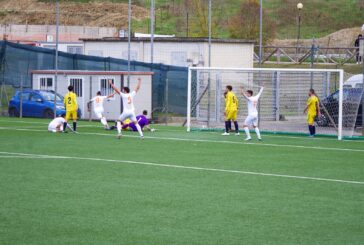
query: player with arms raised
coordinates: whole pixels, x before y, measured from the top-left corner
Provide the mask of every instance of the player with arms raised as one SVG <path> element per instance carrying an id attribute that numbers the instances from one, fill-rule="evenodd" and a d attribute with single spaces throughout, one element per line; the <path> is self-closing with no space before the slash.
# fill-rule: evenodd
<path id="1" fill-rule="evenodd" d="M 104 115 L 104 100 L 109 98 L 113 97 L 115 93 L 111 94 L 107 96 L 101 96 L 101 92 L 99 90 L 96 95 L 93 99 L 90 100 L 89 104 L 92 103 L 93 103 L 93 107 L 95 115 L 99 118 L 105 129 L 109 129 L 109 125 L 108 125 L 106 117 Z"/>
<path id="2" fill-rule="evenodd" d="M 309 131 L 309 135 L 310 137 L 314 137 L 316 133 L 315 125 L 314 124 L 316 116 L 321 116 L 319 102 L 319 100 L 315 93 L 315 91 L 314 89 L 310 89 L 309 92 L 309 97 L 307 101 L 307 105 L 304 111 L 304 113 L 307 113 L 307 120 Z"/>
<path id="3" fill-rule="evenodd" d="M 117 138 L 120 139 L 122 135 L 121 133 L 122 129 L 122 124 L 126 119 L 130 119 L 137 129 L 141 138 L 143 139 L 144 138 L 143 133 L 140 126 L 137 121 L 136 114 L 135 116 L 134 98 L 136 94 L 139 90 L 141 86 L 141 78 L 138 78 L 138 82 L 136 87 L 134 91 L 130 93 L 130 89 L 127 87 L 123 87 L 121 92 L 113 83 L 109 82 L 110 86 L 115 90 L 115 92 L 121 96 L 123 103 L 123 113 L 122 113 L 117 121 L 117 129 L 118 133 Z"/>
<path id="4" fill-rule="evenodd" d="M 258 112 L 257 108 L 259 99 L 265 87 L 261 87 L 259 93 L 255 96 L 253 96 L 253 91 L 251 90 L 244 91 L 244 88 L 242 88 L 242 93 L 245 98 L 248 102 L 248 115 L 244 123 L 244 128 L 247 138 L 244 140 L 249 141 L 251 140 L 250 130 L 249 132 L 249 126 L 253 126 L 257 135 L 258 140 L 261 140 L 261 137 L 260 132 L 258 126 Z"/>

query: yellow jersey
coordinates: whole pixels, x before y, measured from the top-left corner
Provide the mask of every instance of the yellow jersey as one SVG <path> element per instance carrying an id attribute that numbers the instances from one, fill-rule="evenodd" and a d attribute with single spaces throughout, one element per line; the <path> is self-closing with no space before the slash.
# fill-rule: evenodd
<path id="1" fill-rule="evenodd" d="M 72 92 L 68 92 L 64 97 L 64 104 L 67 112 L 68 111 L 76 111 L 78 109 L 77 100 L 76 94 Z"/>
<path id="2" fill-rule="evenodd" d="M 228 111 L 234 111 L 238 110 L 238 100 L 236 96 L 233 92 L 228 92 L 226 95 L 226 100 L 225 98 L 226 105 L 225 110 Z"/>
<path id="3" fill-rule="evenodd" d="M 308 110 L 307 110 L 309 115 L 317 115 L 317 108 L 318 108 L 317 106 L 319 102 L 319 100 L 317 96 L 313 95 L 314 96 L 310 96 L 307 102 L 307 106 Z"/>

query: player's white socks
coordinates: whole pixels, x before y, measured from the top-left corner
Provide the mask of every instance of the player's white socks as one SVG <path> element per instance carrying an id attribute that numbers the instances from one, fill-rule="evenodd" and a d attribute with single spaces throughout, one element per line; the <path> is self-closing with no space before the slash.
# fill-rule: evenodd
<path id="1" fill-rule="evenodd" d="M 141 137 L 143 137 L 143 133 L 139 124 L 138 123 L 136 124 L 135 125 Z"/>
<path id="2" fill-rule="evenodd" d="M 122 126 L 121 127 L 121 123 L 119 120 L 117 123 L 117 128 L 118 134 L 121 134 Z"/>
<path id="3" fill-rule="evenodd" d="M 106 127 L 108 127 L 108 124 L 105 117 L 102 117 L 101 119 L 101 123 Z"/>
<path id="4" fill-rule="evenodd" d="M 252 138 L 251 137 L 250 132 L 248 127 L 244 127 L 244 130 L 248 139 Z"/>
<path id="5" fill-rule="evenodd" d="M 257 135 L 257 138 L 260 139 L 261 139 L 260 131 L 258 127 L 257 128 L 256 126 L 255 131 Z"/>

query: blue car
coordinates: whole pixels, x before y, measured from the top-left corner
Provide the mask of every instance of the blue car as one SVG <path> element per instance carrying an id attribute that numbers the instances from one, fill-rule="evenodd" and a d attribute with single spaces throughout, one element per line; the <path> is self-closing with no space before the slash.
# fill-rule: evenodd
<path id="1" fill-rule="evenodd" d="M 20 96 L 22 93 L 22 115 L 25 117 L 54 118 L 54 104 L 55 92 L 53 91 L 37 90 L 27 89 L 22 92 L 16 91 L 9 103 L 9 107 L 8 112 L 10 117 L 19 117 L 20 113 Z M 56 113 L 58 116 L 66 112 L 63 102 L 63 96 L 57 94 Z M 81 112 L 78 108 L 78 116 L 81 117 Z"/>

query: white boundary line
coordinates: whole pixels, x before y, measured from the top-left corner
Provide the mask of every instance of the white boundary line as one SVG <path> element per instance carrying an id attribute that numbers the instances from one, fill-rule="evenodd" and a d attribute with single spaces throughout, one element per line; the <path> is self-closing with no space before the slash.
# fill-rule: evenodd
<path id="1" fill-rule="evenodd" d="M 337 138 L 312 138 L 301 136 L 295 136 L 283 135 L 275 134 L 277 135 L 271 134 L 264 134 L 264 137 L 275 138 L 281 138 L 298 139 L 310 141 L 314 140 L 321 141 L 329 141 L 338 142 Z M 42 125 L 48 125 L 48 123 L 38 122 L 17 121 L 15 120 L 1 120 L 0 118 L 0 123 L 3 122 L 17 123 L 34 124 L 38 124 L 40 129 L 41 128 L 47 128 Z M 89 127 L 102 128 L 102 126 L 97 127 L 97 122 L 94 123 L 96 124 L 83 124 L 76 126 L 79 128 L 85 128 Z M 162 129 L 164 130 L 156 128 L 160 131 L 163 132 L 186 132 L 182 130 Z M 364 143 L 364 139 L 363 141 L 359 140 L 355 140 L 345 139 L 341 141 L 355 143 Z M 202 133 L 211 134 L 219 134 L 219 133 L 212 131 L 206 131 Z M 24 127 L 24 129 L 30 129 L 33 127 Z M 155 125 L 159 127 L 164 127 L 164 125 Z"/>
<path id="2" fill-rule="evenodd" d="M 308 146 L 296 145 L 278 144 L 274 144 L 261 142 L 257 143 L 249 142 L 225 141 L 221 140 L 213 140 L 193 139 L 183 138 L 163 137 L 149 136 L 145 136 L 146 139 L 166 140 L 177 141 L 195 142 L 206 143 L 228 144 L 247 145 L 259 146 L 268 147 L 275 147 L 292 148 L 299 149 L 322 150 L 331 151 L 354 152 L 363 152 L 364 154 L 364 149 L 360 149 L 338 148 L 322 147 Z M 6 127 L 0 127 L 0 130 L 29 131 L 27 132 L 39 132 L 50 133 L 46 130 L 26 129 L 22 129 Z M 96 133 L 91 133 L 83 132 L 77 134 L 84 135 L 97 135 L 101 136 L 116 137 L 112 134 Z M 139 138 L 139 136 L 127 135 L 123 135 L 123 137 L 128 138 Z"/>
<path id="3" fill-rule="evenodd" d="M 39 154 L 17 153 L 14 152 L 0 152 L 0 154 L 28 157 L 35 157 L 38 159 L 68 159 L 79 160 L 94 161 L 105 162 L 120 163 L 140 165 L 169 168 L 182 169 L 213 172 L 227 173 L 247 175 L 266 176 L 271 177 L 275 177 L 295 179 L 316 181 L 333 182 L 340 183 L 353 184 L 364 185 L 364 182 L 360 181 L 345 180 L 324 178 L 289 175 L 281 174 L 277 174 L 258 172 L 246 171 L 236 170 L 222 169 L 212 168 L 208 168 L 193 166 L 186 166 L 171 164 L 165 164 L 149 162 L 132 161 L 124 160 L 103 159 L 99 158 L 76 157 L 68 156 L 43 155 Z"/>

